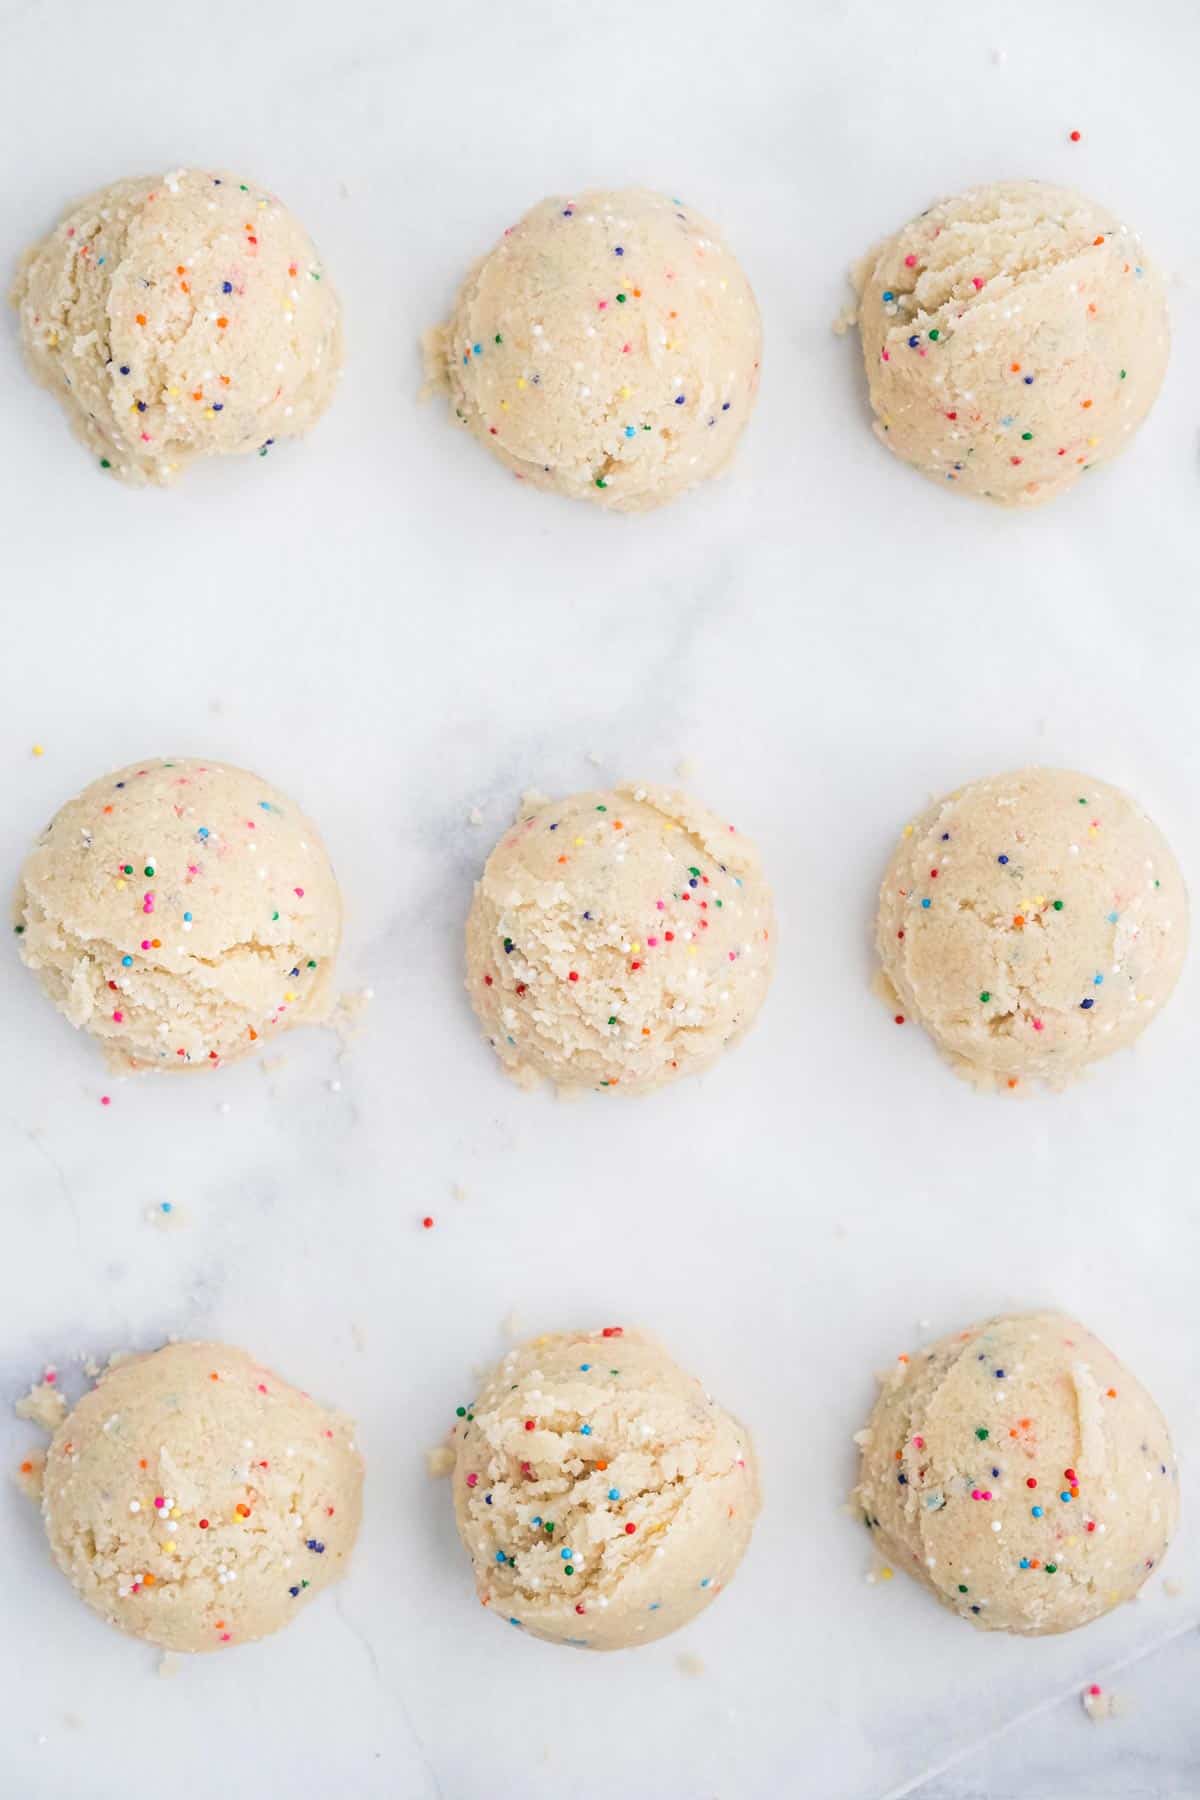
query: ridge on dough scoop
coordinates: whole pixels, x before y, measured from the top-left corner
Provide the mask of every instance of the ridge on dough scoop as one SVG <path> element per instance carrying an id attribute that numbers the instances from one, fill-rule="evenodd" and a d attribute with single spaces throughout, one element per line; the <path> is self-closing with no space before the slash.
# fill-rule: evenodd
<path id="1" fill-rule="evenodd" d="M 267 452 L 278 440 L 304 433 L 325 411 L 335 390 L 342 362 L 341 314 L 337 297 L 308 234 L 277 198 L 229 173 L 178 169 L 166 174 L 117 181 L 71 206 L 53 231 L 23 254 L 12 291 L 28 366 L 39 383 L 58 396 L 74 432 L 108 472 L 132 485 L 165 484 L 199 456 Z"/>
<path id="2" fill-rule="evenodd" d="M 757 397 L 762 345 L 758 305 L 742 268 L 713 225 L 681 201 L 639 188 L 546 198 L 527 212 L 467 274 L 449 320 L 424 336 L 427 385 L 447 390 L 455 418 L 521 481 L 623 512 L 663 505 L 725 469 Z"/>
<path id="3" fill-rule="evenodd" d="M 955 1068 L 979 1080 L 1038 1078 L 1060 1087 L 1092 1062 L 1134 1042 L 1173 992 L 1186 956 L 1189 931 L 1188 899 L 1179 867 L 1160 831 L 1128 795 L 1094 777 L 1067 770 L 1031 768 L 970 783 L 931 805 L 903 830 L 880 886 L 875 943 L 882 971 L 905 1014 L 919 1021 Z"/>
<path id="4" fill-rule="evenodd" d="M 1065 491 L 1084 473 L 1116 455 L 1145 420 L 1161 388 L 1169 353 L 1169 328 L 1163 280 L 1134 233 L 1107 210 L 1072 190 L 1033 180 L 988 184 L 934 205 L 864 257 L 853 271 L 857 316 L 876 434 L 892 452 L 930 478 L 1003 504 L 1037 505 Z"/>
<path id="5" fill-rule="evenodd" d="M 457 1409 L 453 1495 L 459 1532 L 473 1564 L 480 1598 L 498 1617 L 536 1636 L 590 1649 L 617 1649 L 651 1641 L 679 1628 L 703 1610 L 732 1577 L 748 1545 L 760 1504 L 757 1464 L 748 1434 L 646 1335 L 619 1326 L 582 1334 L 546 1334 L 508 1352 L 484 1383 L 475 1402 Z"/>
<path id="6" fill-rule="evenodd" d="M 326 1016 L 332 1004 L 333 971 L 341 934 L 341 899 L 332 866 L 315 827 L 283 794 L 251 772 L 195 759 L 174 757 L 133 764 L 97 780 L 57 812 L 25 860 L 15 897 L 14 926 L 20 954 L 66 1019 L 98 1038 L 116 1069 L 213 1067 L 255 1050 L 267 1036 Z"/>
<path id="7" fill-rule="evenodd" d="M 770 982 L 775 930 L 772 898 L 754 845 L 695 802 L 664 788 L 624 782 L 616 787 L 534 804 L 496 844 L 476 885 L 466 931 L 468 993 L 504 1069 L 526 1086 L 546 1078 L 561 1087 L 646 1092 L 711 1064 L 750 1028 L 762 1004 Z"/>
<path id="8" fill-rule="evenodd" d="M 123 1631 L 172 1651 L 207 1652 L 258 1639 L 283 1627 L 314 1595 L 344 1574 L 361 1520 L 363 1467 L 350 1420 L 325 1409 L 240 1350 L 222 1344 L 183 1342 L 112 1365 L 59 1426 L 47 1452 L 42 1487 L 43 1518 L 54 1559 L 87 1604 Z"/>
<path id="9" fill-rule="evenodd" d="M 1033 1635 L 1074 1630 L 1134 1596 L 1165 1553 L 1179 1516 L 1178 1471 L 1167 1427 L 1151 1397 L 1095 1336 L 1066 1315 L 1043 1312 L 994 1318 L 902 1357 L 885 1377 L 868 1425 L 858 1436 L 862 1471 L 853 1497 L 881 1555 L 927 1587 L 942 1603 L 981 1628 Z"/>

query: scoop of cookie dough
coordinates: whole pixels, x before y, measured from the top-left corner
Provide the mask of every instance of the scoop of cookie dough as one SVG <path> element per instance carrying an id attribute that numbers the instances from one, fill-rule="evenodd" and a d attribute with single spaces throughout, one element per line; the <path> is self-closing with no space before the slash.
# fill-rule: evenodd
<path id="1" fill-rule="evenodd" d="M 929 477 L 1002 503 L 1027 504 L 1049 500 L 1125 447 L 1157 398 L 1168 360 L 1169 332 L 1163 281 L 1131 230 L 1102 207 L 1071 190 L 1038 181 L 989 184 L 936 204 L 866 256 L 855 271 L 861 339 L 877 436 L 891 451 Z"/>
<path id="2" fill-rule="evenodd" d="M 981 1628 L 1034 1635 L 1074 1630 L 1133 1597 L 1163 1557 L 1179 1516 L 1178 1474 L 1167 1427 L 1153 1400 L 1106 1347 L 1080 1324 L 1055 1312 L 995 1318 L 900 1358 L 886 1379 L 866 1429 L 857 1436 L 863 1458 L 855 1497 L 882 1557 L 922 1582 L 944 1604 Z"/>
<path id="3" fill-rule="evenodd" d="M 550 197 L 534 207 L 474 266 L 464 282 L 450 320 L 433 335 L 427 351 L 432 377 L 448 388 L 456 417 L 517 476 L 536 486 L 622 510 L 640 510 L 666 503 L 725 468 L 757 397 L 762 326 L 747 277 L 713 225 L 683 202 L 639 189 Z"/>
<path id="4" fill-rule="evenodd" d="M 181 170 L 172 173 L 118 181 L 71 207 L 51 233 L 24 255 L 12 295 L 29 364 L 37 380 L 59 396 L 74 430 L 105 469 L 133 484 L 166 483 L 198 456 L 268 450 L 275 441 L 305 432 L 332 400 L 342 356 L 340 306 L 310 238 L 278 199 L 232 175 Z"/>
<path id="5" fill-rule="evenodd" d="M 468 991 L 490 1041 L 508 1072 L 529 1085 L 544 1077 L 560 1086 L 649 1091 L 682 1074 L 705 1069 L 752 1025 L 770 984 L 773 929 L 772 901 L 754 845 L 692 801 L 662 788 L 624 783 L 615 789 L 578 794 L 560 802 L 533 802 L 492 852 L 477 887 L 467 926 Z"/>
<path id="6" fill-rule="evenodd" d="M 499 1617 L 540 1637 L 594 1649 L 620 1649 L 660 1638 L 696 1617 L 732 1577 L 747 1547 L 760 1504 L 756 1461 L 747 1433 L 651 1340 L 636 1332 L 611 1327 L 581 1335 L 547 1334 L 509 1353 L 487 1379 L 475 1402 L 460 1410 L 455 1432 L 454 1500 L 459 1531 L 473 1564 L 480 1598 Z"/>
<path id="7" fill-rule="evenodd" d="M 118 1069 L 211 1067 L 252 1051 L 269 1035 L 326 1016 L 332 1002 L 332 975 L 341 932 L 341 899 L 329 858 L 314 827 L 290 801 L 254 774 L 219 764 L 180 758 L 136 763 L 94 782 L 54 816 L 26 860 L 17 889 L 14 923 L 21 954 L 67 1020 L 98 1037 Z"/>
<path id="8" fill-rule="evenodd" d="M 363 1470 L 350 1421 L 321 1407 L 238 1349 L 211 1343 L 181 1343 L 113 1365 L 59 1427 L 48 1451 L 43 1484 L 43 1516 L 55 1560 L 87 1603 L 120 1629 L 173 1651 L 215 1651 L 266 1636 L 286 1625 L 314 1595 L 343 1574 L 360 1525 Z"/>
<path id="9" fill-rule="evenodd" d="M 1127 795 L 1092 777 L 1062 770 L 1034 768 L 969 784 L 938 802 L 905 828 L 881 884 L 876 945 L 885 976 L 905 1015 L 920 1022 L 960 1071 L 1015 1078 L 1034 1075 L 1060 1084 L 1093 1060 L 1132 1043 L 1171 994 L 1183 965 L 1188 939 L 1188 902 L 1180 871 L 1160 832 Z"/>

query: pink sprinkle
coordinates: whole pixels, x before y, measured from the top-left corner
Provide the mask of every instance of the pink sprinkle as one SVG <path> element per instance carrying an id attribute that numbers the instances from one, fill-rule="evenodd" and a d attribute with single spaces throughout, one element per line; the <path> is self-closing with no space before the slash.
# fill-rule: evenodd
<path id="1" fill-rule="evenodd" d="M 160 1496 L 155 1498 L 154 1504 L 157 1509 L 162 1509 L 165 1503 L 164 1498 Z"/>
<path id="2" fill-rule="evenodd" d="M 656 906 L 658 910 L 665 910 L 665 903 L 660 899 L 656 902 Z"/>
<path id="3" fill-rule="evenodd" d="M 921 1436 L 914 1436 L 912 1443 L 916 1448 L 921 1449 L 925 1447 L 925 1439 Z"/>
<path id="4" fill-rule="evenodd" d="M 993 1497 L 991 1490 L 984 1490 L 982 1494 L 982 1499 L 985 1501 L 990 1501 Z"/>
<path id="5" fill-rule="evenodd" d="M 736 960 L 736 953 L 731 950 L 728 954 L 728 958 L 731 962 Z"/>
<path id="6" fill-rule="evenodd" d="M 257 1391 L 261 1393 L 266 1394 L 268 1391 L 265 1384 L 259 1383 Z"/>
<path id="7" fill-rule="evenodd" d="M 655 937 L 648 937 L 646 941 L 648 947 L 657 947 L 659 940 Z"/>
<path id="8" fill-rule="evenodd" d="M 1044 1022 L 1040 1019 L 1033 1019 L 1032 1024 L 1034 1030 L 1040 1032 L 1044 1029 Z"/>
<path id="9" fill-rule="evenodd" d="M 231 1641 L 231 1634 L 227 1632 L 221 1634 L 221 1642 L 227 1642 Z"/>
<path id="10" fill-rule="evenodd" d="M 67 234 L 68 238 L 73 238 L 75 235 L 75 228 L 71 227 L 67 229 Z"/>
<path id="11" fill-rule="evenodd" d="M 466 1485 L 472 1488 L 477 1485 L 478 1478 L 476 1473 L 471 1473 L 466 1476 Z"/>
<path id="12" fill-rule="evenodd" d="M 606 310 L 608 303 L 605 299 L 598 302 L 598 310 Z"/>
<path id="13" fill-rule="evenodd" d="M 298 897 L 304 897 L 304 888 L 298 887 L 293 890 L 295 895 Z"/>
<path id="14" fill-rule="evenodd" d="M 1102 1688 L 1097 1684 L 1090 1684 L 1087 1691 L 1090 1696 L 1099 1696 L 1102 1692 Z"/>
<path id="15" fill-rule="evenodd" d="M 622 353 L 627 354 L 631 352 L 631 344 L 628 342 L 622 345 Z"/>
<path id="16" fill-rule="evenodd" d="M 977 291 L 980 291 L 985 285 L 984 279 L 976 276 L 973 280 L 973 285 Z"/>
<path id="17" fill-rule="evenodd" d="M 115 1010 L 112 1015 L 112 1020 L 118 1024 L 124 1022 L 124 1016 L 123 1012 L 119 1010 Z"/>
<path id="18" fill-rule="evenodd" d="M 152 947 L 150 940 L 142 940 L 140 946 L 143 951 L 148 950 Z"/>
<path id="19" fill-rule="evenodd" d="M 972 1490 L 971 1499 L 978 1501 L 984 1497 L 979 1489 Z"/>
<path id="20" fill-rule="evenodd" d="M 910 253 L 904 260 L 906 267 L 911 268 L 915 266 L 917 261 L 916 255 Z"/>
<path id="21" fill-rule="evenodd" d="M 53 1368 L 46 1368 L 44 1375 L 44 1379 L 47 1384 L 52 1385 L 57 1381 L 57 1371 Z"/>
<path id="22" fill-rule="evenodd" d="M 154 891 L 149 891 L 144 895 L 143 902 L 143 912 L 147 914 L 153 913 L 155 902 Z"/>
<path id="23" fill-rule="evenodd" d="M 881 349 L 881 360 L 885 362 L 890 362 L 890 353 L 885 349 Z"/>
<path id="24" fill-rule="evenodd" d="M 102 1095 L 100 1098 L 100 1102 L 102 1106 L 107 1106 L 111 1105 L 111 1097 L 108 1095 Z"/>

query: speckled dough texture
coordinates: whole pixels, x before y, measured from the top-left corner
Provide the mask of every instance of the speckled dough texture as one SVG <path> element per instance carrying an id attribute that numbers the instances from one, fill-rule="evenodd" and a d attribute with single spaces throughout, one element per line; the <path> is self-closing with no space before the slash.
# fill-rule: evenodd
<path id="1" fill-rule="evenodd" d="M 231 174 L 179 170 L 168 174 L 118 181 L 71 207 L 53 231 L 24 255 L 12 293 L 29 365 L 37 379 L 59 397 L 77 434 L 108 471 L 132 484 L 166 483 L 198 456 L 256 451 L 306 431 L 330 403 L 342 361 L 339 302 L 308 235 L 277 198 Z"/>
<path id="2" fill-rule="evenodd" d="M 326 1017 L 332 1002 L 333 969 L 341 931 L 341 899 L 332 868 L 317 831 L 292 802 L 254 774 L 227 766 L 178 757 L 135 764 L 96 780 L 56 814 L 26 859 L 15 896 L 15 927 L 20 953 L 68 1021 L 98 1037 L 116 1069 L 211 1067 L 247 1053 L 284 1029 Z"/>
<path id="3" fill-rule="evenodd" d="M 882 1556 L 923 1583 L 942 1603 L 981 1628 L 1036 1635 L 1074 1630 L 1132 1598 L 1163 1557 L 1179 1516 L 1178 1474 L 1167 1427 L 1153 1400 L 1105 1346 L 1077 1322 L 1054 1312 L 995 1318 L 900 1358 L 886 1379 L 866 1430 L 859 1434 L 863 1467 L 854 1498 Z"/>
<path id="4" fill-rule="evenodd" d="M 664 788 L 626 783 L 614 788 L 531 805 L 492 851 L 476 889 L 467 925 L 468 992 L 488 1037 L 507 1071 L 528 1086 L 545 1077 L 562 1088 L 592 1087 L 638 1094 L 710 1065 L 751 1026 L 765 997 L 771 974 L 774 928 L 772 899 L 753 844 L 694 802 Z"/>
<path id="5" fill-rule="evenodd" d="M 1014 1078 L 1033 1075 L 1059 1086 L 1093 1060 L 1132 1043 L 1171 994 L 1182 968 L 1188 943 L 1188 901 L 1180 871 L 1159 830 L 1126 794 L 1090 776 L 1057 769 L 1033 768 L 970 784 L 937 802 L 904 830 L 882 882 L 877 923 L 877 948 L 884 974 L 906 1017 L 919 1021 L 959 1071 Z"/>
<path id="6" fill-rule="evenodd" d="M 183 1343 L 117 1363 L 79 1403 L 55 1434 L 48 1453 L 43 1486 L 43 1518 L 56 1561 L 88 1604 L 123 1631 L 174 1651 L 216 1651 L 266 1636 L 287 1624 L 312 1597 L 344 1573 L 360 1524 L 363 1470 L 350 1421 L 323 1408 L 238 1349 L 212 1343 Z"/>
<path id="7" fill-rule="evenodd" d="M 434 381 L 448 386 L 455 416 L 519 478 L 555 492 L 631 512 L 663 504 L 724 469 L 757 396 L 762 332 L 755 296 L 739 264 L 711 224 L 683 202 L 642 189 L 551 197 L 532 208 L 469 273 L 449 321 L 433 334 L 426 353 Z"/>
<path id="8" fill-rule="evenodd" d="M 455 1430 L 454 1502 L 459 1531 L 474 1566 L 480 1599 L 501 1619 L 545 1639 L 591 1649 L 623 1649 L 661 1637 L 694 1619 L 733 1576 L 749 1541 L 760 1503 L 756 1463 L 747 1433 L 647 1336 L 617 1326 L 585 1334 L 542 1336 L 508 1354 L 487 1379 L 476 1401 L 461 1410 Z"/>
<path id="9" fill-rule="evenodd" d="M 1163 281 L 1135 235 L 1106 210 L 1070 189 L 1024 180 L 983 186 L 935 205 L 865 257 L 855 272 L 861 340 L 878 437 L 895 454 L 935 480 L 1002 503 L 1029 504 L 1049 500 L 1125 446 L 1156 400 L 1169 356 L 1169 329 Z"/>

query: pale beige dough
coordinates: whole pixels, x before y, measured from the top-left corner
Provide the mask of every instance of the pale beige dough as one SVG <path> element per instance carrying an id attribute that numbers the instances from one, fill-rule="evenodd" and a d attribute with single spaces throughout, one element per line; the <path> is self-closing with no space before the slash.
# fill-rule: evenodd
<path id="1" fill-rule="evenodd" d="M 68 1021 L 99 1038 L 116 1069 L 212 1067 L 252 1051 L 280 1031 L 325 1017 L 332 1002 L 333 969 L 341 932 L 341 899 L 329 858 L 315 829 L 293 803 L 254 774 L 213 762 L 178 758 L 133 764 L 95 781 L 55 815 L 25 861 L 15 899 L 15 929 L 21 954 Z"/>
<path id="2" fill-rule="evenodd" d="M 1188 900 L 1179 868 L 1159 830 L 1126 794 L 1092 777 L 1065 770 L 1034 768 L 971 783 L 934 804 L 903 830 L 880 891 L 876 944 L 882 968 L 905 1016 L 921 1023 L 952 1062 L 991 1077 L 1037 1076 L 1059 1085 L 1093 1060 L 1132 1043 L 1171 994 L 1183 965 L 1188 941 Z"/>
<path id="3" fill-rule="evenodd" d="M 342 360 L 341 307 L 308 234 L 277 198 L 229 173 L 180 169 L 170 173 L 115 182 L 73 205 L 48 236 L 25 253 L 12 294 L 29 365 L 39 382 L 58 395 L 77 434 L 108 471 L 132 484 L 166 483 L 198 456 L 268 450 L 273 442 L 305 432 L 324 411 L 333 396 Z"/>
<path id="4" fill-rule="evenodd" d="M 591 1333 L 544 1335 L 507 1354 L 456 1422 L 453 1492 L 459 1532 L 473 1564 L 480 1598 L 498 1618 L 542 1638 L 593 1649 L 620 1649 L 660 1638 L 696 1617 L 732 1577 L 748 1545 L 760 1504 L 757 1466 L 748 1434 L 647 1336 L 611 1326 Z"/>
<path id="5" fill-rule="evenodd" d="M 981 1628 L 1033 1635 L 1074 1630 L 1133 1597 L 1166 1552 L 1179 1513 L 1178 1471 L 1167 1428 L 1153 1400 L 1106 1347 L 1080 1324 L 1056 1312 L 998 1317 L 901 1357 L 886 1378 L 868 1425 L 858 1436 L 863 1461 L 855 1499 L 882 1557 L 919 1580 L 944 1604 Z"/>
<path id="6" fill-rule="evenodd" d="M 725 468 L 752 409 L 759 381 L 761 329 L 757 304 L 745 274 L 714 226 L 682 201 L 633 188 L 547 198 L 527 212 L 469 272 L 449 321 L 430 336 L 426 354 L 433 382 L 448 388 L 455 416 L 515 474 L 530 484 L 621 510 L 640 510 L 666 503 Z"/>
<path id="7" fill-rule="evenodd" d="M 773 904 L 756 849 L 748 840 L 686 797 L 659 787 L 629 783 L 556 801 L 532 803 L 492 852 L 476 888 L 467 926 L 467 990 L 488 1037 L 507 1071 L 527 1084 L 545 1078 L 564 1088 L 593 1087 L 632 1093 L 647 1091 L 710 1065 L 753 1024 L 771 980 L 774 929 Z"/>
<path id="8" fill-rule="evenodd" d="M 43 1481 L 43 1516 L 55 1560 L 88 1604 L 123 1631 L 174 1651 L 216 1651 L 266 1636 L 288 1623 L 314 1595 L 344 1574 L 361 1519 L 363 1469 L 351 1422 L 283 1382 L 241 1350 L 213 1343 L 181 1343 L 118 1363 L 78 1404 L 56 1432 L 48 1452 Z"/>
<path id="9" fill-rule="evenodd" d="M 877 436 L 890 450 L 931 478 L 1002 503 L 1037 504 L 1065 491 L 1086 471 L 1118 453 L 1145 419 L 1161 387 L 1169 354 L 1169 330 L 1163 280 L 1134 233 L 1105 209 L 1072 190 L 1032 180 L 989 184 L 937 203 L 865 257 L 854 273 L 858 320 Z"/>

